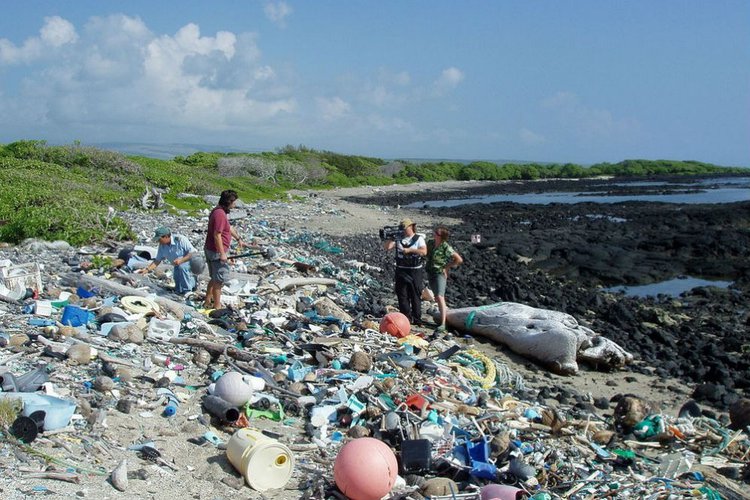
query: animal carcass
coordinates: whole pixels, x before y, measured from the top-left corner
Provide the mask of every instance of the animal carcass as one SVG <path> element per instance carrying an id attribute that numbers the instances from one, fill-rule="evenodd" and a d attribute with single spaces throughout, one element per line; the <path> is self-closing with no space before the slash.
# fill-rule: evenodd
<path id="1" fill-rule="evenodd" d="M 579 324 L 575 318 L 567 313 L 530 307 L 519 303 L 502 302 L 492 305 L 448 310 L 447 321 L 449 326 L 468 333 L 480 335 L 507 346 L 514 352 L 532 358 L 549 367 L 555 372 L 563 374 L 575 374 L 578 370 L 577 359 L 612 368 L 621 367 L 633 360 L 633 356 L 611 340 L 598 335 L 594 331 Z"/>

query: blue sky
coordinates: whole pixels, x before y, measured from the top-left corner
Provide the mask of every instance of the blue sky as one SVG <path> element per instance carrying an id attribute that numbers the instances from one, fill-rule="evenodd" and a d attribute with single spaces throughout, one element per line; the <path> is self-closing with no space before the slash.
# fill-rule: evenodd
<path id="1" fill-rule="evenodd" d="M 724 0 L 416 1 L 350 1 L 180 0 L 77 1 L 5 0 L 0 21 L 0 144 L 22 139 L 43 139 L 56 144 L 78 140 L 87 144 L 114 142 L 207 144 L 250 150 L 272 150 L 288 144 L 387 158 L 504 159 L 588 163 L 633 158 L 695 160 L 750 167 L 750 2 Z"/>

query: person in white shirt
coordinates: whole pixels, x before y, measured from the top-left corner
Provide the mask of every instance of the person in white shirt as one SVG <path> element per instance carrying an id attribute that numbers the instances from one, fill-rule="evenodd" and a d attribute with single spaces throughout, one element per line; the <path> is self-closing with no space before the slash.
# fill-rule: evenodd
<path id="1" fill-rule="evenodd" d="M 421 317 L 421 297 L 423 286 L 423 270 L 424 258 L 427 254 L 427 247 L 424 238 L 416 232 L 416 225 L 410 218 L 405 218 L 400 224 L 401 234 L 394 240 L 387 240 L 384 245 L 385 250 L 396 249 L 395 290 L 398 301 L 399 311 L 405 315 L 413 325 L 420 326 L 422 322 Z"/>

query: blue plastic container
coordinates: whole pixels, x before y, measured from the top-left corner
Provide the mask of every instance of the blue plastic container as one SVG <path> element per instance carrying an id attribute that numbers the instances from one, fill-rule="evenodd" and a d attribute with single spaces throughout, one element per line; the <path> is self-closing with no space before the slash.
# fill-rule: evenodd
<path id="1" fill-rule="evenodd" d="M 68 305 L 63 308 L 61 323 L 68 326 L 76 327 L 84 325 L 94 320 L 95 318 L 95 314 L 87 310 L 74 305 Z"/>

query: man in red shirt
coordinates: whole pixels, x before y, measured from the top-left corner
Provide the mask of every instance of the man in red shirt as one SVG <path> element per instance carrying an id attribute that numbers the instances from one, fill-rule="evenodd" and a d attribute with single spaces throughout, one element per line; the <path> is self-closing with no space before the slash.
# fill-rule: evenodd
<path id="1" fill-rule="evenodd" d="M 238 233 L 229 223 L 227 215 L 234 206 L 238 196 L 234 190 L 225 190 L 221 194 L 218 204 L 209 215 L 208 230 L 204 250 L 209 270 L 210 278 L 204 302 L 204 309 L 212 308 L 217 309 L 221 308 L 221 291 L 224 284 L 229 278 L 229 265 L 227 256 L 233 235 L 236 239 L 240 247 L 244 246 Z"/>

